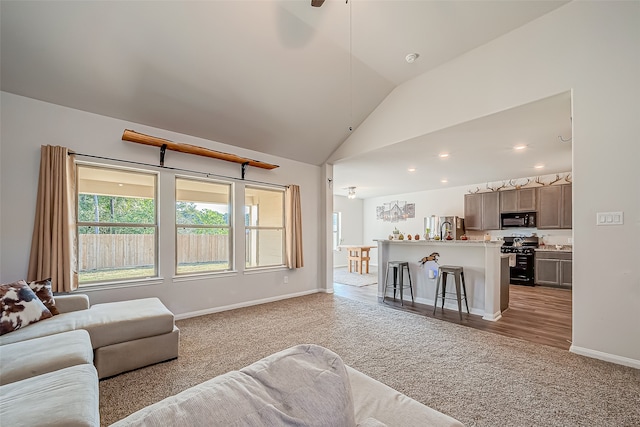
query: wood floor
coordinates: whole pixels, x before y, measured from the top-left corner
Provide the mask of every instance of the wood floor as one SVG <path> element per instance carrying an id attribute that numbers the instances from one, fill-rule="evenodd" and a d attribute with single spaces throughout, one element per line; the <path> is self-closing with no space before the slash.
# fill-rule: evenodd
<path id="1" fill-rule="evenodd" d="M 461 322 L 457 310 L 441 310 L 439 307 L 433 315 L 433 306 L 405 301 L 403 306 L 396 300 L 385 299 L 385 304 L 377 296 L 377 285 L 358 287 L 334 283 L 334 294 L 341 296 L 374 304 L 383 304 L 391 308 L 410 312 L 506 336 L 568 350 L 571 344 L 572 316 L 572 290 L 550 288 L 537 286 L 533 287 L 514 285 L 510 285 L 510 294 L 509 309 L 503 312 L 501 319 L 495 322 L 482 320 L 481 316 L 464 313 Z"/>

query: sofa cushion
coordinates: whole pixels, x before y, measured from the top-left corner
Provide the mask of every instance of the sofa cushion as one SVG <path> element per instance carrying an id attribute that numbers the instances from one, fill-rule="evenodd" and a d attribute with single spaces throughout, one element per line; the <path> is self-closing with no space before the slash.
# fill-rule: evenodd
<path id="1" fill-rule="evenodd" d="M 0 336 L 53 316 L 50 312 L 25 281 L 21 280 L 14 283 L 0 285 Z"/>
<path id="2" fill-rule="evenodd" d="M 51 278 L 42 280 L 29 282 L 29 287 L 33 290 L 36 295 L 43 303 L 51 313 L 54 316 L 60 314 L 55 304 L 51 283 Z"/>
<path id="3" fill-rule="evenodd" d="M 369 417 L 362 421 L 362 422 L 358 423 L 356 427 L 387 427 L 387 425 L 372 417 Z"/>
<path id="4" fill-rule="evenodd" d="M 174 325 L 174 316 L 161 302 L 158 298 L 141 299 L 92 305 L 90 309 L 64 313 L 31 326 L 0 337 L 0 345 L 31 339 L 77 329 L 84 329 L 88 331 L 94 349 L 114 344 L 172 332 Z"/>
<path id="5" fill-rule="evenodd" d="M 373 422 L 368 418 L 374 418 L 378 422 L 388 426 L 419 427 L 431 426 L 444 427 L 464 427 L 463 424 L 453 418 L 423 404 L 376 380 L 348 366 L 346 366 L 352 388 L 355 411 L 355 418 L 358 423 Z"/>
<path id="6" fill-rule="evenodd" d="M 112 376 L 131 370 L 179 357 L 179 342 L 180 332 L 178 328 L 174 326 L 173 332 L 167 334 L 157 335 L 96 348 L 94 352 L 94 364 L 97 370 L 100 379 L 106 378 Z"/>
<path id="7" fill-rule="evenodd" d="M 112 426 L 124 426 L 211 425 L 213 419 L 216 425 L 233 426 L 295 425 L 302 426 L 355 426 L 353 403 L 350 386 L 345 367 L 339 356 L 327 349 L 313 345 L 300 345 L 269 356 L 239 371 L 233 371 L 205 382 L 143 409 L 118 422 Z"/>
<path id="8" fill-rule="evenodd" d="M 0 421 L 3 426 L 62 426 L 66 427 L 85 426 L 100 426 L 99 411 L 98 384 L 97 374 L 93 365 L 84 364 L 70 367 L 8 384 L 0 386 Z"/>
<path id="9" fill-rule="evenodd" d="M 2 346 L 0 350 L 0 365 L 2 374 L 0 376 L 0 386 L 24 379 L 76 365 L 93 363 L 93 350 L 88 332 L 80 329 Z"/>

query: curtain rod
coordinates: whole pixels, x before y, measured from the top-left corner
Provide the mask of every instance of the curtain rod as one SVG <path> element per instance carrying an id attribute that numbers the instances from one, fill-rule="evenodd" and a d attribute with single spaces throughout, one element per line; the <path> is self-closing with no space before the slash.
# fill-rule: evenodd
<path id="1" fill-rule="evenodd" d="M 161 169 L 166 169 L 176 171 L 192 173 L 204 175 L 207 177 L 213 177 L 233 180 L 237 181 L 254 183 L 286 188 L 289 186 L 261 181 L 247 179 L 243 179 L 222 175 L 212 173 L 186 169 L 157 165 L 146 163 L 107 157 L 80 153 L 69 150 L 67 155 L 72 155 L 120 162 L 151 167 Z"/>

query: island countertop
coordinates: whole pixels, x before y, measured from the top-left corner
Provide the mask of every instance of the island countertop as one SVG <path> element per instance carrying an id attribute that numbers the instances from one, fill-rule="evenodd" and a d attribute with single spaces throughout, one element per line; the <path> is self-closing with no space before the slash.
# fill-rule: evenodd
<path id="1" fill-rule="evenodd" d="M 436 279 L 437 274 L 430 274 L 429 270 L 437 272 L 439 265 L 457 265 L 463 267 L 468 295 L 469 309 L 472 314 L 480 315 L 486 320 L 495 321 L 501 317 L 501 278 L 502 274 L 501 267 L 505 257 L 500 251 L 503 241 L 465 240 L 402 240 L 374 239 L 378 245 L 378 297 L 384 297 L 384 285 L 387 272 L 386 266 L 389 261 L 408 261 L 413 284 L 416 302 L 433 306 L 435 297 Z M 423 265 L 419 261 L 434 252 L 438 253 L 438 263 L 430 261 Z M 451 305 L 447 304 L 448 308 L 457 309 Z"/>

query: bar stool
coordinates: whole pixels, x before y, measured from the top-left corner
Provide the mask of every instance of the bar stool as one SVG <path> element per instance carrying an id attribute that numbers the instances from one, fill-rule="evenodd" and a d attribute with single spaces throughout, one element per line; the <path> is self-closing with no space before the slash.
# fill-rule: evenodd
<path id="1" fill-rule="evenodd" d="M 403 289 L 407 287 L 410 289 L 412 302 L 414 299 L 410 271 L 408 262 L 398 261 L 389 261 L 387 265 L 385 277 L 385 283 L 383 293 L 383 303 L 385 299 L 388 283 L 388 275 L 390 268 L 393 268 L 393 284 L 394 295 L 393 297 L 395 301 L 396 288 L 399 288 L 400 297 L 401 301 L 401 305 L 403 305 Z M 406 268 L 407 274 L 409 281 L 408 286 L 404 284 L 403 275 L 403 269 Z"/>
<path id="2" fill-rule="evenodd" d="M 442 309 L 444 310 L 445 299 L 450 299 L 445 296 L 446 294 L 447 274 L 453 274 L 455 281 L 456 296 L 460 320 L 462 320 L 462 311 L 461 300 L 464 299 L 466 307 L 467 313 L 469 313 L 467 298 L 467 294 L 464 276 L 463 267 L 459 266 L 444 265 L 439 267 L 438 278 L 436 289 L 433 314 L 435 314 L 437 307 L 438 299 L 442 299 Z M 438 295 L 440 286 L 442 283 L 442 292 L 441 296 Z M 462 284 L 462 294 L 461 292 L 461 288 L 460 284 Z"/>

